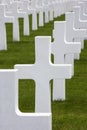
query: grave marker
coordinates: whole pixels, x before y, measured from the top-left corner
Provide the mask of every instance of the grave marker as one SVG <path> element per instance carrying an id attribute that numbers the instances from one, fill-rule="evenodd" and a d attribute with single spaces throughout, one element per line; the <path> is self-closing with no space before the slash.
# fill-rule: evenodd
<path id="1" fill-rule="evenodd" d="M 87 20 L 82 20 L 79 18 L 80 14 L 79 13 L 80 11 L 80 7 L 79 6 L 75 6 L 73 10 L 74 10 L 75 14 L 74 15 L 75 22 L 74 23 L 74 27 L 77 29 L 87 29 Z"/>
<path id="2" fill-rule="evenodd" d="M 17 74 L 17 70 L 8 70 L 10 69 L 6 70 L 7 69 L 3 70 L 4 69 L 0 70 L 0 130 L 52 130 L 52 124 L 51 113 L 24 113 L 20 112 L 19 108 L 18 107 L 18 83 Z"/>
<path id="3" fill-rule="evenodd" d="M 25 13 L 18 11 L 18 7 L 17 2 L 13 2 L 12 4 L 11 2 L 11 8 L 12 6 L 11 11 L 9 14 L 8 11 L 6 14 L 9 16 L 14 16 L 13 29 L 13 40 L 16 41 L 20 41 L 19 27 L 18 17 L 19 18 L 23 18 L 24 17 L 26 13 Z"/>
<path id="4" fill-rule="evenodd" d="M 86 14 L 87 16 L 87 1 L 86 0 L 82 1 L 84 2 L 84 6 L 83 4 L 84 8 L 83 7 L 84 10 L 84 14 Z"/>
<path id="5" fill-rule="evenodd" d="M 74 43 L 73 45 L 73 42 L 67 42 L 65 38 L 66 28 L 65 29 L 66 23 L 65 21 L 62 22 L 55 22 L 54 25 L 54 42 L 52 44 L 52 52 L 54 55 L 54 63 L 57 64 L 64 64 L 68 62 L 66 61 L 65 60 L 65 55 L 68 55 L 69 59 L 69 63 L 70 65 L 71 63 L 74 70 L 74 53 L 78 52 L 79 54 L 81 49 L 81 44 L 79 43 Z M 53 82 L 53 100 L 64 100 L 66 99 L 65 94 L 65 79 L 54 79 Z M 73 72 L 75 70 L 71 71 Z"/>
<path id="6" fill-rule="evenodd" d="M 52 79 L 57 79 L 55 78 L 60 79 L 71 78 L 71 69 L 72 71 L 71 65 L 63 64 L 53 64 L 50 62 L 51 50 L 51 37 L 47 36 L 48 37 L 44 36 L 39 36 L 41 37 L 36 37 L 35 40 L 36 59 L 35 62 L 36 60 L 35 64 L 27 65 L 29 64 L 25 65 L 15 65 L 15 68 L 18 69 L 18 79 L 32 79 L 36 81 L 36 91 L 35 104 L 36 104 L 35 108 L 35 112 L 49 112 L 51 111 L 51 107 L 50 100 L 51 102 L 50 88 L 49 81 Z M 45 93 L 45 97 L 44 95 Z"/>
<path id="7" fill-rule="evenodd" d="M 39 15 L 39 26 L 44 26 L 44 11 L 43 4 L 43 0 L 38 0 L 37 3 L 36 7 L 38 11 Z"/>
<path id="8" fill-rule="evenodd" d="M 80 19 L 83 20 L 87 20 L 87 14 L 84 14 L 84 2 L 79 2 L 80 10 L 79 9 L 80 13 L 79 11 L 80 17 Z"/>
<path id="9" fill-rule="evenodd" d="M 74 21 L 75 23 L 74 17 L 74 13 L 72 12 L 67 12 L 66 15 L 66 40 L 70 42 L 72 41 L 73 42 L 77 42 L 75 41 L 81 42 L 81 47 L 83 50 L 84 46 L 84 41 L 87 37 L 87 31 L 84 29 L 76 29 L 74 26 Z M 79 59 L 80 58 L 79 54 L 75 54 L 75 59 Z"/>
<path id="10" fill-rule="evenodd" d="M 25 12 L 26 13 L 24 17 L 24 32 L 23 30 L 24 35 L 30 35 L 30 28 L 29 24 L 30 26 L 29 19 L 29 9 L 28 11 L 29 6 L 29 2 L 27 0 L 23 0 L 23 1 L 18 3 L 18 4 L 20 11 Z"/>
<path id="11" fill-rule="evenodd" d="M 5 9 L 4 5 L 0 5 L 0 50 L 6 50 L 7 49 L 7 45 L 6 32 L 5 23 L 9 23 L 13 22 L 13 17 L 9 17 L 5 15 Z"/>
<path id="12" fill-rule="evenodd" d="M 36 5 L 36 1 L 34 0 L 29 0 L 29 4 L 30 2 L 29 7 L 29 12 L 31 12 L 32 16 L 32 30 L 37 30 L 38 29 L 37 22 L 37 14 Z"/>

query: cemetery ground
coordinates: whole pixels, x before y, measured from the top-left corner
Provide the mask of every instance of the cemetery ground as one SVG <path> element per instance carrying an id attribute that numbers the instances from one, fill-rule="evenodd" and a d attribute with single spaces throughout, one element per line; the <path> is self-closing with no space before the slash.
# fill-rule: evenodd
<path id="1" fill-rule="evenodd" d="M 53 130 L 86 130 L 87 128 L 87 45 L 87 41 L 85 41 L 85 47 L 83 51 L 82 49 L 80 61 L 79 59 L 78 62 L 76 59 L 75 64 L 75 74 L 73 78 L 69 80 L 66 80 L 66 101 L 57 101 L 53 102 L 52 100 L 52 120 L 53 120 L 52 124 Z M 6 51 L 0 51 L 0 69 L 5 68 L 14 68 L 14 65 L 17 64 L 28 64 L 35 63 L 35 59 L 34 40 L 35 36 L 41 35 L 50 36 L 52 35 L 53 25 L 54 27 L 54 22 L 47 23 L 44 27 L 38 27 L 40 28 L 36 31 L 31 31 L 31 32 L 30 36 L 23 36 L 23 19 L 19 19 L 20 27 L 20 34 L 21 38 L 20 42 L 13 42 L 12 39 L 12 24 L 6 24 L 7 38 L 8 45 L 7 46 L 8 50 Z M 35 92 L 35 82 L 32 80 L 20 80 L 19 83 L 19 109 L 23 112 L 34 112 Z M 56 20 L 64 20 L 64 15 L 61 16 L 55 19 Z M 30 28 L 32 23 L 31 19 L 31 15 L 30 18 Z M 51 91 L 52 89 L 52 80 L 51 83 Z"/>

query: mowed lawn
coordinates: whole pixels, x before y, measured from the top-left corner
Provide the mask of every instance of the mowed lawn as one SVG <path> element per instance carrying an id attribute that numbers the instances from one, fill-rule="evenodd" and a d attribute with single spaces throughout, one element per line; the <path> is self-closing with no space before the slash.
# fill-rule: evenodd
<path id="1" fill-rule="evenodd" d="M 66 101 L 61 102 L 63 101 L 57 102 L 59 101 L 52 102 L 52 120 L 53 120 L 52 124 L 53 130 L 86 130 L 87 128 L 87 41 L 83 41 L 85 42 L 85 47 L 83 51 L 82 49 L 80 61 L 79 59 L 78 62 L 76 59 L 75 64 L 75 74 L 73 78 L 69 80 L 66 80 Z M 17 64 L 34 64 L 35 62 L 35 36 L 43 35 L 48 36 L 52 36 L 52 32 L 54 24 L 54 21 L 51 22 L 46 24 L 45 25 L 44 27 L 40 27 L 37 31 L 31 31 L 31 32 L 30 36 L 24 36 L 23 33 L 23 19 L 19 19 L 20 31 L 20 35 L 21 37 L 20 42 L 13 42 L 12 37 L 12 24 L 6 24 L 7 38 L 7 51 L 0 51 L 0 69 L 5 68 L 5 69 L 12 68 L 10 69 L 14 68 L 14 65 Z M 34 112 L 35 100 L 35 82 L 32 80 L 19 80 L 19 109 L 23 112 Z M 64 20 L 64 15 L 61 16 L 55 19 L 55 21 L 58 20 Z M 32 23 L 31 19 L 31 16 L 29 16 L 30 22 L 30 28 Z"/>

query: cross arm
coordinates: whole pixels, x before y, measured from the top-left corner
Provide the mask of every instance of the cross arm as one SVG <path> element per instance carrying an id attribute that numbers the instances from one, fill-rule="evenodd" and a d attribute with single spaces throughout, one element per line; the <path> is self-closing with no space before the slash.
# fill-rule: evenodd
<path id="1" fill-rule="evenodd" d="M 8 16 L 6 16 L 5 19 L 5 23 L 13 23 L 14 19 L 14 17 Z"/>
<path id="2" fill-rule="evenodd" d="M 75 33 L 74 31 L 74 37 L 87 38 L 87 30 L 85 29 L 74 29 Z"/>
<path id="3" fill-rule="evenodd" d="M 21 18 L 25 17 L 26 13 L 27 12 L 23 12 L 19 11 L 21 12 L 18 11 L 18 17 Z"/>
<path id="4" fill-rule="evenodd" d="M 28 65 L 22 65 L 24 64 L 20 65 L 22 64 L 18 64 L 13 67 L 18 70 L 17 75 L 18 79 L 35 79 L 35 69 L 34 64 Z"/>
<path id="5" fill-rule="evenodd" d="M 69 53 L 80 53 L 81 51 L 81 43 L 79 42 L 66 42 L 65 46 L 66 50 L 65 48 L 66 54 Z"/>
<path id="6" fill-rule="evenodd" d="M 72 77 L 72 65 L 68 64 L 58 64 L 60 65 L 56 64 L 51 64 L 50 69 L 50 74 L 49 78 L 52 79 L 59 79 L 57 78 L 62 79 L 67 79 L 68 77 L 68 79 Z"/>

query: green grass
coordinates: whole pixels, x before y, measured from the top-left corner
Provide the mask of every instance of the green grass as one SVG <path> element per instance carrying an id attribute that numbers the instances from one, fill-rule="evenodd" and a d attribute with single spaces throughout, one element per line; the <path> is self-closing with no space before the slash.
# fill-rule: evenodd
<path id="1" fill-rule="evenodd" d="M 86 130 L 87 128 L 87 44 L 85 44 L 85 47 L 81 54 L 81 57 L 79 61 L 75 61 L 75 73 L 74 77 L 70 80 L 67 80 L 66 83 L 66 101 L 62 102 L 63 101 L 57 102 L 58 101 L 52 102 L 52 108 L 53 130 Z M 31 31 L 31 35 L 29 36 L 23 36 L 23 19 L 19 19 L 20 29 L 20 34 L 21 38 L 20 42 L 13 42 L 12 39 L 12 24 L 6 24 L 8 50 L 6 51 L 0 51 L 0 69 L 4 68 L 6 69 L 10 68 L 14 68 L 14 65 L 17 64 L 33 64 L 35 61 L 35 47 L 34 40 L 35 36 L 42 35 L 47 35 L 52 36 L 52 32 L 54 24 L 54 21 L 51 22 L 47 24 L 46 23 L 44 27 L 40 27 L 37 31 Z M 35 90 L 35 82 L 32 80 L 20 80 L 19 83 L 19 109 L 23 112 L 34 112 L 35 100 L 35 94 L 34 96 Z M 64 20 L 64 15 L 54 19 L 57 20 Z M 30 18 L 30 28 L 32 23 L 31 19 L 31 15 Z M 87 41 L 84 42 L 87 43 Z"/>

